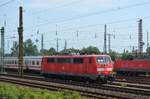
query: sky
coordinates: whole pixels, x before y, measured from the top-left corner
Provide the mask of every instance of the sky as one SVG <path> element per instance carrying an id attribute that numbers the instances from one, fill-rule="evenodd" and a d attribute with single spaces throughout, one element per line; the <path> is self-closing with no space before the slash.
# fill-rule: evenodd
<path id="1" fill-rule="evenodd" d="M 138 23 L 139 19 L 143 19 L 143 37 L 145 45 L 144 46 L 144 52 L 147 46 L 147 34 L 150 30 L 150 15 L 149 11 L 150 7 L 150 0 L 21 0 L 0 0 L 0 11 L 1 9 L 0 18 L 0 25 L 5 27 L 5 49 L 6 53 L 10 53 L 11 49 L 13 45 L 13 41 L 18 41 L 18 34 L 17 30 L 18 24 L 18 17 L 19 19 L 18 10 L 19 6 L 21 5 L 23 6 L 24 24 L 24 41 L 31 38 L 38 47 L 39 50 L 41 47 L 41 34 L 45 35 L 44 36 L 44 49 L 48 49 L 52 47 L 56 49 L 56 43 L 57 37 L 59 40 L 59 51 L 64 49 L 65 41 L 66 39 L 67 43 L 67 48 L 76 48 L 81 49 L 85 47 L 91 46 L 98 47 L 101 52 L 103 52 L 104 44 L 104 25 L 107 24 L 107 34 L 111 34 L 111 42 L 110 44 L 113 51 L 121 52 L 125 49 L 131 51 L 133 47 L 137 48 L 138 44 Z M 108 35 L 107 37 L 107 47 L 108 45 Z M 57 35 L 55 34 L 57 30 Z"/>

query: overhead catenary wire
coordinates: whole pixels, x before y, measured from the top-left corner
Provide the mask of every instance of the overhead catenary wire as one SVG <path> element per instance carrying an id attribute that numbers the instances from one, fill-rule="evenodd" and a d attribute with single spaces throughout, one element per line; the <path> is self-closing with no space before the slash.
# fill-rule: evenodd
<path id="1" fill-rule="evenodd" d="M 11 3 L 17 0 L 10 0 L 8 1 L 7 1 L 3 3 L 0 4 L 0 7 L 6 6 L 6 5 Z"/>
<path id="2" fill-rule="evenodd" d="M 139 18 L 133 18 L 129 19 L 121 20 L 109 22 L 101 24 L 98 24 L 86 25 L 78 27 L 67 28 L 67 29 L 62 30 L 60 31 L 70 30 L 76 28 L 78 29 L 81 28 L 94 27 L 95 26 L 107 24 L 112 24 L 124 22 L 128 22 L 136 19 L 137 20 Z M 134 4 L 134 5 L 135 6 L 139 6 L 147 4 L 150 4 L 150 2 L 146 2 L 142 3 Z M 145 16 L 147 17 L 143 17 L 142 19 L 150 18 L 150 16 Z M 133 5 L 131 6 L 130 4 L 130 6 L 126 6 L 125 8 L 132 7 Z M 41 26 L 45 26 L 44 23 L 43 25 L 39 25 Z M 123 7 L 119 8 L 120 9 Z M 53 31 L 52 30 L 52 32 L 53 32 Z"/>
<path id="3" fill-rule="evenodd" d="M 85 28 L 97 26 L 101 26 L 99 25 L 103 26 L 104 24 L 108 24 L 108 25 L 112 24 L 116 24 L 120 23 L 134 21 L 136 21 L 140 18 L 130 18 L 128 19 L 118 20 L 104 23 L 97 24 L 87 25 L 76 27 L 67 28 L 59 31 L 62 31 L 71 30 L 75 28 L 78 29 L 80 29 L 83 28 L 81 29 Z M 142 19 L 149 19 L 150 17 L 150 16 L 143 16 Z M 49 32 L 53 32 L 55 31 L 51 31 Z M 43 26 L 45 26 L 44 24 Z"/>
<path id="4" fill-rule="evenodd" d="M 87 25 L 76 27 L 67 28 L 59 31 L 62 31 L 60 32 L 64 31 L 76 29 L 79 30 L 85 28 L 97 26 L 103 26 L 104 24 L 108 24 L 108 25 L 121 23 L 133 21 L 136 21 L 140 18 L 130 18 L 128 19 L 118 20 L 104 23 L 97 24 Z M 150 18 L 150 16 L 145 16 L 141 19 L 146 19 Z M 50 32 L 54 32 L 56 30 L 52 31 L 48 31 Z M 129 28 L 131 28 L 130 26 Z M 117 29 L 118 29 L 118 28 L 117 27 Z"/>
<path id="5" fill-rule="evenodd" d="M 43 13 L 47 11 L 49 12 L 49 11 L 60 8 L 70 6 L 73 4 L 75 4 L 79 2 L 80 1 L 82 0 L 75 0 L 71 1 L 71 2 L 59 5 L 57 5 L 54 7 L 49 8 L 35 12 L 31 13 L 32 14 L 36 15 L 40 13 Z"/>
<path id="6" fill-rule="evenodd" d="M 127 5 L 122 7 L 118 7 L 106 10 L 94 12 L 81 15 L 73 16 L 75 17 L 70 17 L 70 18 L 59 21 L 54 22 L 52 21 L 48 21 L 44 23 L 42 23 L 36 26 L 38 26 L 45 25 L 55 23 L 60 23 L 68 21 L 75 20 L 82 18 L 89 17 L 94 15 L 98 15 L 111 12 L 122 10 L 135 7 L 140 6 L 149 5 L 150 3 L 150 1 L 146 1 L 148 2 L 136 3 L 138 4 Z M 51 19 L 54 20 L 60 20 L 58 19 Z"/>
<path id="7" fill-rule="evenodd" d="M 140 18 L 131 18 L 127 19 L 119 20 L 103 23 L 98 24 L 86 25 L 77 27 L 65 28 L 67 29 L 59 30 L 59 31 L 63 32 L 64 30 L 64 32 L 68 30 L 74 30 L 75 28 L 75 31 L 78 30 L 85 28 L 97 26 L 103 26 L 104 24 L 108 24 L 108 25 L 121 23 L 133 21 L 136 21 Z M 142 19 L 149 19 L 150 17 L 150 16 L 143 16 Z M 51 32 L 56 32 L 56 30 L 51 30 L 53 31 L 48 31 Z M 26 30 L 31 30 L 29 26 Z M 11 32 L 15 32 L 15 30 L 11 30 L 13 31 L 9 31 Z M 32 28 L 33 31 L 34 30 L 36 29 L 34 29 Z M 43 26 L 45 26 L 44 24 Z M 131 27 L 130 26 L 130 28 L 131 28 Z M 117 27 L 117 29 L 118 29 L 118 28 Z M 17 30 L 16 31 L 17 33 Z"/>
<path id="8" fill-rule="evenodd" d="M 113 23 L 117 24 L 115 23 L 121 23 L 121 22 L 115 21 L 111 22 L 108 22 L 108 24 L 115 24 Z M 123 20 L 122 22 L 124 22 L 132 21 L 132 19 L 130 20 L 131 19 L 127 20 Z M 136 17 L 135 19 L 137 19 Z M 102 23 L 101 25 L 103 25 Z M 91 27 L 90 25 L 89 27 Z M 78 28 L 80 28 L 79 26 Z M 81 28 L 83 28 L 82 26 Z M 149 15 L 149 17 L 150 17 L 150 16 Z M 133 20 L 134 22 L 134 19 Z M 99 25 L 99 24 L 98 23 L 98 25 Z M 44 26 L 44 25 L 43 24 L 43 26 Z M 85 25 L 85 27 L 86 27 L 86 26 Z M 72 27 L 72 29 L 73 29 L 73 28 Z"/>

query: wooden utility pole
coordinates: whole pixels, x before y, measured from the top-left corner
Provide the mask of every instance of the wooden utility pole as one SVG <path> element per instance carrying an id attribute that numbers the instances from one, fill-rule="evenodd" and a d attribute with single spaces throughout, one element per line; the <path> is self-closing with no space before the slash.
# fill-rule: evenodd
<path id="1" fill-rule="evenodd" d="M 20 76 L 23 76 L 23 55 L 24 57 L 23 52 L 24 54 L 23 49 L 23 8 L 21 5 L 19 8 L 19 25 L 18 29 L 19 39 L 19 51 L 18 62 L 19 60 L 18 65 L 19 67 L 18 72 Z"/>

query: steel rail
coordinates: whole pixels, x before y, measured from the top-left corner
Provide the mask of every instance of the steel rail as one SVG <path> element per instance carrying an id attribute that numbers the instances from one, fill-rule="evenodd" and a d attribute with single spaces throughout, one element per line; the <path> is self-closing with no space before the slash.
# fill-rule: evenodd
<path id="1" fill-rule="evenodd" d="M 127 93 L 131 94 L 132 92 L 132 94 L 143 95 L 149 96 L 150 91 L 148 90 L 133 88 L 126 87 L 124 88 L 118 86 L 110 85 L 97 85 L 93 84 L 95 85 L 91 84 L 87 84 L 72 82 L 73 83 L 67 82 L 62 82 L 62 80 L 56 80 L 56 82 L 54 80 L 52 81 L 49 80 L 44 78 L 39 77 L 41 78 L 37 77 L 29 76 L 24 76 L 23 80 L 24 79 L 29 79 L 38 80 L 39 82 L 39 80 L 43 81 L 45 79 L 45 80 L 50 82 L 59 83 L 64 84 L 71 85 L 71 84 L 77 87 L 78 86 L 82 86 L 83 87 L 84 86 L 85 87 L 98 89 L 110 91 L 117 92 Z M 19 78 L 19 76 L 15 75 L 12 76 Z M 103 94 L 102 96 L 104 96 Z"/>

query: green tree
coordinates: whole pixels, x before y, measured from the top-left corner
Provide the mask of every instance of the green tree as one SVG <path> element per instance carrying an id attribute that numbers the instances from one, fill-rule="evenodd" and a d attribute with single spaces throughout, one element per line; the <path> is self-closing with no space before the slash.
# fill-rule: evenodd
<path id="1" fill-rule="evenodd" d="M 57 54 L 56 50 L 52 47 L 48 50 L 49 49 L 44 49 L 40 51 L 40 54 L 43 55 L 56 55 Z"/>
<path id="2" fill-rule="evenodd" d="M 52 46 L 48 51 L 48 55 L 56 55 L 57 52 L 56 51 Z"/>
<path id="3" fill-rule="evenodd" d="M 90 46 L 86 48 L 84 48 L 80 51 L 84 54 L 100 54 L 100 52 L 98 48 L 96 47 Z"/>
<path id="4" fill-rule="evenodd" d="M 135 57 L 130 53 L 128 53 L 124 52 L 121 57 L 122 59 L 129 60 L 133 60 Z"/>
<path id="5" fill-rule="evenodd" d="M 49 55 L 49 51 L 46 49 L 44 49 L 40 51 L 40 55 Z"/>
<path id="6" fill-rule="evenodd" d="M 117 52 L 113 51 L 112 50 L 109 54 L 112 60 L 115 61 L 115 60 L 119 55 Z"/>
<path id="7" fill-rule="evenodd" d="M 39 54 L 37 47 L 32 41 L 31 39 L 27 39 L 24 44 L 24 55 L 27 56 L 35 56 Z"/>
<path id="8" fill-rule="evenodd" d="M 31 39 L 27 39 L 24 43 L 23 46 L 24 44 L 24 55 L 27 56 L 35 56 L 39 54 L 37 47 L 32 41 Z M 17 42 L 14 42 L 13 47 L 11 49 L 12 53 L 11 51 L 11 56 L 13 56 L 17 57 L 19 52 L 19 47 Z"/>
<path id="9" fill-rule="evenodd" d="M 75 54 L 81 53 L 80 52 L 80 50 L 78 49 L 72 48 L 68 48 L 70 49 L 65 49 L 61 51 L 60 52 L 61 56 L 62 55 Z"/>
<path id="10" fill-rule="evenodd" d="M 150 54 L 150 48 L 149 46 L 146 50 L 146 53 L 149 54 Z"/>

